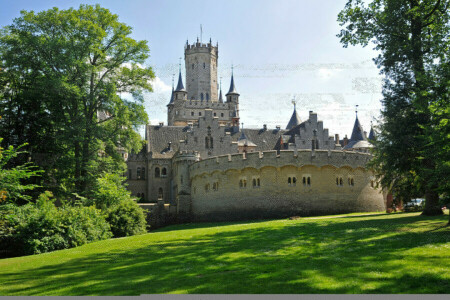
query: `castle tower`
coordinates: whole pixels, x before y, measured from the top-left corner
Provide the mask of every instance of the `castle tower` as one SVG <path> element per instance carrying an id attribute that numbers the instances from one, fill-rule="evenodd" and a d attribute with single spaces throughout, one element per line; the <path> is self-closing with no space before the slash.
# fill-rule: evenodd
<path id="1" fill-rule="evenodd" d="M 177 121 L 179 119 L 179 115 L 184 105 L 185 100 L 187 100 L 187 92 L 183 84 L 181 72 L 181 66 L 180 64 L 179 76 L 177 86 L 175 90 L 173 90 L 171 98 L 169 104 L 167 105 L 168 109 L 168 124 L 169 126 L 180 125 Z"/>
<path id="2" fill-rule="evenodd" d="M 214 47 L 211 42 L 204 44 L 199 42 L 197 37 L 197 42 L 191 46 L 186 41 L 185 52 L 186 82 L 187 92 L 187 99 L 192 100 L 199 100 L 207 102 L 218 102 L 218 94 L 217 87 L 218 85 L 217 78 L 218 44 Z"/>

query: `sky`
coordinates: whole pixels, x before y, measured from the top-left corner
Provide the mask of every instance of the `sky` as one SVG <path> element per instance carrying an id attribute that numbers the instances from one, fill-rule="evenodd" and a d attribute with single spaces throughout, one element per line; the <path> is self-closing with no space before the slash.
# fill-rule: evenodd
<path id="1" fill-rule="evenodd" d="M 210 40 L 219 44 L 218 77 L 222 77 L 222 89 L 225 94 L 230 85 L 231 68 L 233 64 L 236 89 L 240 94 L 240 116 L 245 128 L 261 128 L 265 123 L 270 129 L 278 125 L 285 128 L 293 111 L 292 98 L 297 100 L 297 111 L 302 121 L 307 120 L 309 111 L 315 111 L 330 133 L 350 137 L 355 118 L 355 105 L 358 105 L 358 117 L 364 129 L 369 132 L 371 120 L 375 123 L 380 114 L 381 104 L 381 75 L 372 60 L 377 54 L 372 45 L 365 47 L 358 46 L 343 48 L 336 35 L 341 30 L 336 17 L 348 0 L 271 0 L 225 0 L 204 1 L 200 0 L 171 1 L 155 0 L 101 1 L 51 0 L 0 0 L 0 26 L 9 25 L 24 10 L 42 11 L 56 6 L 61 9 L 78 8 L 80 4 L 99 4 L 119 16 L 119 20 L 133 28 L 132 39 L 148 41 L 150 56 L 146 63 L 154 69 L 156 76 L 153 82 L 154 92 L 145 95 L 145 105 L 151 124 L 167 123 L 167 110 L 172 84 L 172 74 L 178 74 L 179 57 L 184 57 L 184 46 L 187 40 L 192 44 L 200 35 L 200 24 L 202 28 L 202 39 L 204 43 Z M 184 63 L 181 71 L 184 77 Z"/>

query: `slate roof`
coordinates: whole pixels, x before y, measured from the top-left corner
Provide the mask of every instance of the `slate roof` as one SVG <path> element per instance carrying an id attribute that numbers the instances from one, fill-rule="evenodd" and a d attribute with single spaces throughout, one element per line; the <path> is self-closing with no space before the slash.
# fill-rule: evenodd
<path id="1" fill-rule="evenodd" d="M 367 148 L 371 148 L 373 147 L 369 141 L 367 139 L 365 135 L 362 127 L 357 116 L 356 117 L 351 137 L 348 143 L 344 148 L 345 149 L 350 149 Z"/>
<path id="2" fill-rule="evenodd" d="M 149 152 L 151 152 L 153 158 L 170 158 L 179 150 L 180 140 L 184 140 L 190 136 L 188 132 L 189 126 L 167 126 L 159 127 L 161 126 L 148 125 L 148 135 Z M 245 129 L 245 137 L 254 144 L 256 145 L 255 151 L 263 151 L 274 150 L 277 142 L 281 135 L 285 133 L 285 130 L 270 129 L 266 130 L 262 129 Z M 231 140 L 237 142 L 242 133 L 238 132 L 231 134 Z M 171 150 L 168 149 L 168 143 L 171 142 Z M 221 128 L 220 130 L 225 130 L 225 128 Z M 195 131 L 195 127 L 191 130 Z M 197 149 L 201 151 L 205 149 Z"/>
<path id="3" fill-rule="evenodd" d="M 219 99 L 219 103 L 223 103 L 223 100 L 222 91 L 220 88 Z"/>
<path id="4" fill-rule="evenodd" d="M 293 128 L 301 123 L 300 117 L 299 117 L 295 108 L 294 107 L 294 111 L 286 128 L 288 130 L 292 129 Z"/>
<path id="5" fill-rule="evenodd" d="M 234 94 L 239 95 L 239 94 L 236 90 L 234 82 L 234 77 L 232 73 L 231 80 L 230 88 L 227 94 L 225 95 Z"/>
<path id="6" fill-rule="evenodd" d="M 174 100 L 174 89 L 172 86 L 172 91 L 170 100 L 168 105 L 173 104 Z"/>
<path id="7" fill-rule="evenodd" d="M 256 147 L 256 144 L 255 144 L 249 139 L 248 138 L 245 134 L 244 130 L 243 129 L 240 138 L 239 136 L 238 142 L 238 146 L 243 146 Z"/>
<path id="8" fill-rule="evenodd" d="M 180 69 L 179 76 L 177 87 L 175 91 L 177 92 L 182 91 L 186 91 L 184 87 L 181 74 L 181 70 Z"/>
<path id="9" fill-rule="evenodd" d="M 368 140 L 375 140 L 375 135 L 372 125 L 370 131 L 369 135 Z"/>

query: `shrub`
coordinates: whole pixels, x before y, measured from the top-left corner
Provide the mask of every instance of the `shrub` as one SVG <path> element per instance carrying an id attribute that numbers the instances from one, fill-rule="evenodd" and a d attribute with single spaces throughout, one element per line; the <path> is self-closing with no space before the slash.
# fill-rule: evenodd
<path id="1" fill-rule="evenodd" d="M 113 206 L 117 205 L 123 201 L 131 199 L 130 191 L 127 191 L 123 183 L 124 179 L 122 176 L 115 174 L 108 173 L 104 173 L 101 177 L 97 178 L 95 183 L 91 194 L 84 204 L 89 205 L 94 205 L 100 209 L 106 209 Z"/>
<path id="2" fill-rule="evenodd" d="M 108 210 L 108 215 L 106 219 L 110 225 L 114 237 L 121 237 L 142 234 L 146 232 L 146 221 L 144 211 L 132 200 L 126 200 L 113 207 Z"/>
<path id="3" fill-rule="evenodd" d="M 47 192 L 41 195 L 35 204 L 31 203 L 19 207 L 12 205 L 3 205 L 1 210 L 0 219 L 0 230 L 5 233 L 0 238 L 0 245 L 5 252 L 8 252 L 7 256 L 16 256 L 41 253 L 83 245 L 89 242 L 110 238 L 112 236 L 109 225 L 100 211 L 92 207 L 87 207 L 77 206 L 73 207 L 66 205 L 60 208 L 55 207 L 51 199 L 51 193 Z"/>

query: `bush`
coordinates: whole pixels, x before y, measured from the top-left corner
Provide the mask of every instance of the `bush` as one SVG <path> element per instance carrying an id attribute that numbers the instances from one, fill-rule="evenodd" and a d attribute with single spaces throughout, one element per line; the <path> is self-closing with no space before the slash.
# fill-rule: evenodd
<path id="1" fill-rule="evenodd" d="M 101 177 L 97 178 L 93 188 L 91 194 L 88 199 L 86 199 L 85 205 L 95 205 L 99 209 L 106 209 L 111 207 L 117 205 L 123 201 L 131 199 L 130 193 L 125 187 L 123 183 L 125 179 L 121 176 L 116 174 L 104 173 Z"/>
<path id="2" fill-rule="evenodd" d="M 142 234 L 146 232 L 146 221 L 144 211 L 132 200 L 125 200 L 119 204 L 109 209 L 107 218 L 106 219 L 110 225 L 114 237 L 122 237 L 135 235 Z"/>
<path id="3" fill-rule="evenodd" d="M 41 195 L 35 205 L 31 203 L 20 207 L 12 205 L 3 205 L 0 216 L 0 230 L 4 233 L 0 237 L 0 246 L 8 256 L 16 256 L 34 254 L 69 248 L 82 245 L 86 243 L 109 238 L 112 236 L 109 225 L 100 211 L 92 207 L 86 207 L 78 206 L 72 207 L 67 205 L 60 208 L 55 207 L 53 203 L 50 199 L 52 193 L 46 192 L 46 194 Z"/>

